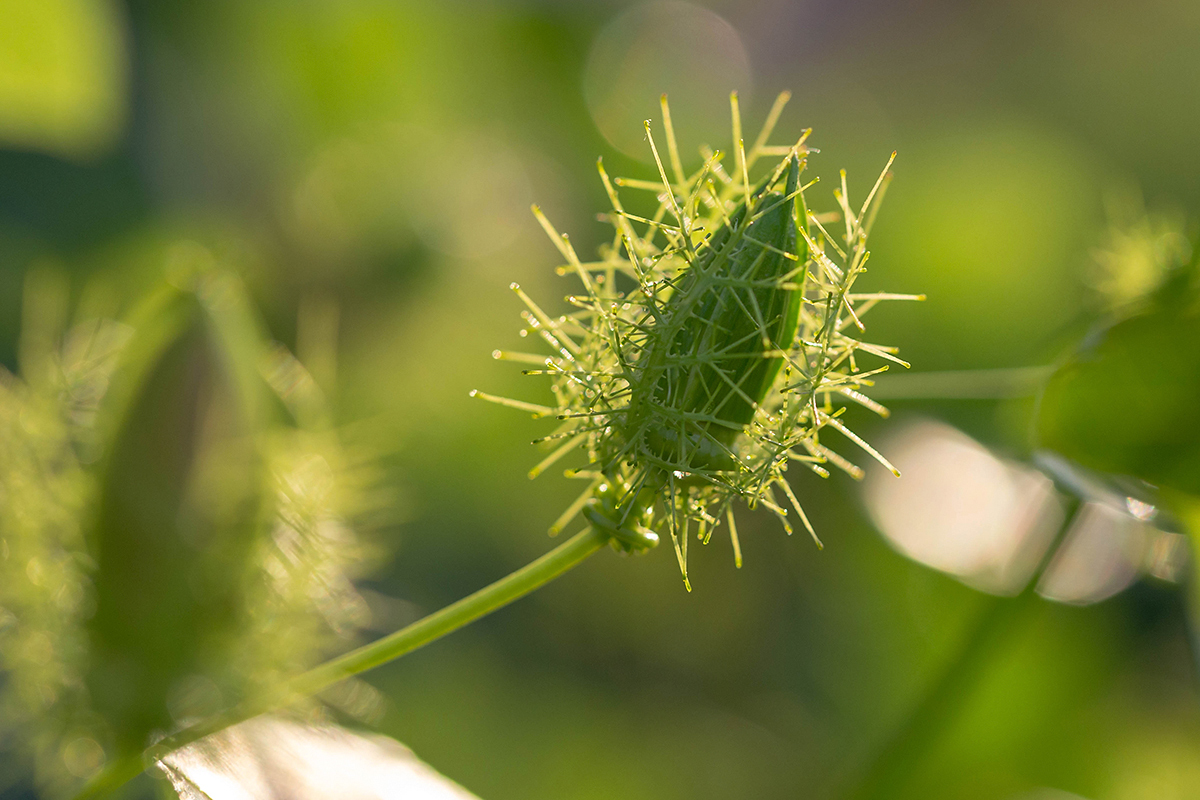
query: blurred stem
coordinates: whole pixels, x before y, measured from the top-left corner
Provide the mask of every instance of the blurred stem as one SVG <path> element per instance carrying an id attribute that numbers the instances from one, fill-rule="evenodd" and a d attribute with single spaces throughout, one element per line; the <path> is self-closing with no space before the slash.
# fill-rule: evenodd
<path id="1" fill-rule="evenodd" d="M 276 690 L 163 739 L 142 753 L 130 754 L 113 760 L 76 795 L 76 800 L 106 796 L 171 752 L 252 717 L 278 709 L 317 693 L 346 678 L 354 676 L 407 654 L 500 608 L 549 582 L 583 561 L 606 544 L 611 537 L 608 533 L 589 527 L 536 560 L 482 589 L 398 631 L 320 665 L 286 682 Z"/>
<path id="2" fill-rule="evenodd" d="M 927 689 L 921 699 L 879 750 L 856 787 L 846 796 L 855 800 L 867 800 L 900 795 L 909 777 L 940 733 L 975 687 L 981 675 L 1010 634 L 1033 608 L 1036 598 L 1031 588 L 1014 598 L 988 598 L 986 607 L 956 654 Z"/>
<path id="3" fill-rule="evenodd" d="M 1200 497 L 1185 493 L 1163 489 L 1161 493 L 1165 504 L 1181 524 L 1190 544 L 1191 568 L 1186 580 L 1187 589 L 1185 599 L 1185 604 L 1189 626 L 1189 641 L 1195 673 L 1200 678 L 1200 568 Z"/>
<path id="4" fill-rule="evenodd" d="M 941 400 L 1004 399 L 1030 397 L 1036 394 L 1056 368 L 1052 366 L 922 372 L 888 373 L 876 378 L 876 384 L 871 393 L 872 398 L 887 400 Z"/>
<path id="5" fill-rule="evenodd" d="M 898 727 L 883 741 L 864 770 L 862 777 L 845 796 L 853 800 L 901 796 L 913 772 L 963 704 L 977 687 L 993 659 L 1010 637 L 1032 614 L 1038 602 L 1037 587 L 1072 523 L 1080 504 L 1078 500 L 1073 500 L 1057 533 L 1047 547 L 1023 590 L 1015 598 L 989 597 L 983 610 L 956 653 L 945 665 Z"/>

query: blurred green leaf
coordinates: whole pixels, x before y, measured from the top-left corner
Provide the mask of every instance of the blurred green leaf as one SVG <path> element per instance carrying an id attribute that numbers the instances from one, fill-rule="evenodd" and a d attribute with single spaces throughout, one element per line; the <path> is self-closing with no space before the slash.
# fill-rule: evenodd
<path id="1" fill-rule="evenodd" d="M 1177 272 L 1134 315 L 1096 330 L 1050 379 L 1040 403 L 1038 431 L 1041 444 L 1093 469 L 1138 478 L 1161 487 L 1195 495 L 1200 493 L 1200 284 L 1197 280 L 1200 262 Z"/>
<path id="2" fill-rule="evenodd" d="M 0 0 L 0 142 L 73 157 L 90 156 L 112 144 L 124 125 L 127 88 L 123 23 L 114 0 Z"/>

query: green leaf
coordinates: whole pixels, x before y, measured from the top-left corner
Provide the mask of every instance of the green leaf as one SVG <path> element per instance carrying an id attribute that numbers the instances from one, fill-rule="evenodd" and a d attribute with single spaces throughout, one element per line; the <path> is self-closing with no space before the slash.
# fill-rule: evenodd
<path id="1" fill-rule="evenodd" d="M 110 145 L 121 131 L 126 117 L 127 70 L 122 21 L 114 0 L 0 0 L 0 143 L 36 149 L 71 157 L 88 157 Z"/>
<path id="2" fill-rule="evenodd" d="M 1052 376 L 1039 403 L 1038 434 L 1041 444 L 1090 468 L 1110 473 L 1131 476 L 1161 487 L 1200 495 L 1200 284 L 1200 263 L 1177 273 L 1136 314 L 1096 330 Z"/>

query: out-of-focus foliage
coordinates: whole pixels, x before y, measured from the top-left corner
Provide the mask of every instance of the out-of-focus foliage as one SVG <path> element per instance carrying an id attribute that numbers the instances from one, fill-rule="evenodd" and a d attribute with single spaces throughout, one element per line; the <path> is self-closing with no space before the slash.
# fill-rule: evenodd
<path id="1" fill-rule="evenodd" d="M 1127 312 L 1130 305 L 1146 300 L 1181 265 L 1189 260 L 1191 248 L 1186 235 L 1185 221 L 1179 211 L 1148 213 L 1139 194 L 1128 190 L 1110 192 L 1106 200 L 1108 228 L 1100 245 L 1093 250 L 1092 257 L 1094 264 L 1090 278 L 1102 308 Z"/>
<path id="2" fill-rule="evenodd" d="M 5 0 L 0 3 L 0 117 L 0 140 L 9 146 L 30 147 L 69 157 L 93 157 L 112 146 L 127 118 L 127 56 L 123 15 L 115 0 Z"/>
<path id="3" fill-rule="evenodd" d="M 1091 468 L 1110 473 L 1132 476 L 1161 487 L 1200 497 L 1200 262 L 1169 272 L 1160 287 L 1126 318 L 1103 323 L 1052 377 L 1040 400 L 1039 429 L 1041 443 Z"/>
<path id="4" fill-rule="evenodd" d="M 1079 392 L 1088 429 L 1055 412 L 1062 449 L 1099 466 L 1148 475 L 1182 459 L 1195 424 L 1180 416 L 1160 460 L 1125 435 L 1155 425 L 1114 414 L 1134 402 L 1156 408 L 1184 386 L 1194 341 L 1162 333 L 1171 315 L 1122 299 L 1157 288 L 1155 273 L 1109 269 L 1171 254 L 1200 214 L 1200 6 L 1188 0 L 1074 0 L 640 3 L 436 2 L 432 0 L 215 0 L 205 3 L 0 1 L 0 351 L 4 380 L 0 580 L 4 799 L 31 797 L 36 761 L 43 780 L 70 782 L 112 749 L 97 707 L 135 709 L 137 698 L 99 697 L 89 635 L 117 624 L 98 610 L 99 590 L 121 597 L 88 548 L 97 504 L 116 491 L 115 436 L 125 430 L 125 477 L 156 452 L 140 431 L 175 430 L 195 467 L 174 501 L 239 563 L 202 550 L 187 560 L 177 518 L 161 565 L 142 554 L 143 572 L 161 571 L 167 596 L 187 598 L 168 573 L 208 579 L 236 620 L 188 612 L 211 644 L 188 641 L 172 659 L 189 665 L 167 710 L 192 715 L 349 642 L 333 633 L 319 607 L 353 629 L 363 609 L 324 568 L 288 566 L 325 551 L 348 579 L 369 563 L 373 578 L 353 580 L 379 634 L 472 591 L 545 551 L 544 532 L 578 490 L 552 473 L 530 484 L 528 441 L 546 433 L 536 422 L 468 400 L 471 387 L 548 403 L 490 351 L 521 348 L 508 284 L 515 280 L 553 316 L 569 311 L 555 253 L 527 211 L 535 200 L 584 254 L 609 236 L 591 214 L 606 203 L 592 164 L 601 155 L 611 173 L 654 180 L 643 144 L 606 138 L 648 117 L 660 125 L 659 92 L 669 91 L 684 153 L 708 138 L 728 153 L 727 93 L 741 90 L 747 130 L 756 130 L 778 90 L 794 92 L 779 129 L 819 131 L 814 174 L 846 170 L 859 197 L 883 154 L 897 149 L 896 178 L 876 223 L 863 292 L 911 286 L 930 296 L 922 307 L 873 310 L 871 338 L 899 346 L 915 372 L 1044 367 L 1069 351 L 1109 406 Z M 691 550 L 689 596 L 668 547 L 635 561 L 600 555 L 563 581 L 375 674 L 335 699 L 485 799 L 840 797 L 859 784 L 884 746 L 959 657 L 988 609 L 1017 601 L 1008 635 L 996 637 L 889 798 L 1193 798 L 1200 715 L 1187 604 L 1150 562 L 1187 581 L 1187 564 L 1148 548 L 1127 589 L 1086 607 L 989 597 L 894 551 L 877 531 L 850 482 L 820 481 L 793 468 L 786 476 L 828 546 L 821 553 L 784 537 L 769 514 L 737 518 L 746 567 L 731 571 L 728 544 Z M 181 240 L 202 240 L 218 264 L 238 275 L 260 317 L 256 358 L 234 356 L 197 300 L 185 350 L 210 393 L 119 415 L 101 379 L 66 394 L 67 365 L 84 363 L 99 318 L 104 351 L 138 346 L 133 305 L 160 284 Z M 955 427 L 1006 467 L 1033 468 L 1036 369 L 1017 392 L 959 392 L 955 399 L 889 400 L 895 429 L 916 417 Z M 26 276 L 50 265 L 65 277 L 65 300 L 26 302 Z M 370 553 L 341 537 L 376 505 L 392 513 Z M 1113 186 L 1138 186 L 1145 205 L 1106 219 L 1104 199 Z M 873 443 L 885 441 L 869 414 L 848 411 L 845 423 Z M 404 497 L 374 499 L 364 462 Z M 149 384 L 112 380 L 129 410 Z M 980 497 L 1021 497 L 1012 472 Z M 1047 507 L 1068 508 L 1076 495 L 1060 480 Z M 232 520 L 252 541 L 224 539 L 217 520 Z M 945 526 L 962 553 L 975 530 Z M 1078 346 L 1105 313 L 1107 336 Z M 1125 348 L 1136 329 L 1161 344 Z M 1146 523 L 1173 532 L 1167 511 Z"/>
<path id="5" fill-rule="evenodd" d="M 348 453 L 330 419 L 322 393 L 304 367 L 280 345 L 266 345 L 239 281 L 213 267 L 207 251 L 193 243 L 178 246 L 171 281 L 155 292 L 123 322 L 85 318 L 61 334 L 69 300 L 64 280 L 37 273 L 30 279 L 21 349 L 22 379 L 6 375 L 3 393 L 5 464 L 2 486 L 0 608 L 4 608 L 4 734 L 16 754 L 36 756 L 38 776 L 48 789 L 60 789 L 98 768 L 105 755 L 140 751 L 153 733 L 214 712 L 301 670 L 369 623 L 369 611 L 351 582 L 365 555 L 349 520 L 364 510 L 370 465 Z M 368 690 L 342 704 L 352 713 L 371 715 L 375 699 Z"/>
<path id="6" fill-rule="evenodd" d="M 24 381 L 6 372 L 0 374 L 0 439 L 4 456 L 0 464 L 0 658 L 6 680 L 0 691 L 0 736 L 7 746 L 34 760 L 35 767 L 51 787 L 61 788 L 98 767 L 104 755 L 94 737 L 103 722 L 90 713 L 83 678 L 87 668 L 88 641 L 82 623 L 95 610 L 90 577 L 94 563 L 85 544 L 87 510 L 96 493 L 95 479 L 80 460 L 95 453 L 91 429 L 117 355 L 129 331 L 118 323 L 97 319 L 81 320 L 60 339 L 66 318 L 67 288 L 64 277 L 43 271 L 29 275 L 25 297 L 26 327 L 20 344 Z"/>

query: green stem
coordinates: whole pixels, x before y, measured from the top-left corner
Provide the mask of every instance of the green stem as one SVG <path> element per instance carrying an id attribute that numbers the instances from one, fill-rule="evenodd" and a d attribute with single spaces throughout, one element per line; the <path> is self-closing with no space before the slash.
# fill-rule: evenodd
<path id="1" fill-rule="evenodd" d="M 171 752 L 233 725 L 315 694 L 346 678 L 359 674 L 411 652 L 484 616 L 538 588 L 572 568 L 603 547 L 610 540 L 610 533 L 589 527 L 536 560 L 480 590 L 398 631 L 322 664 L 290 680 L 274 691 L 235 707 L 222 714 L 182 730 L 160 741 L 143 753 L 135 753 L 113 760 L 76 795 L 76 800 L 105 796 L 138 775 L 146 768 Z"/>
<path id="2" fill-rule="evenodd" d="M 925 692 L 921 699 L 878 751 L 855 787 L 847 796 L 852 800 L 870 800 L 903 794 L 916 767 L 979 684 L 981 675 L 1020 625 L 1028 618 L 1036 603 L 1036 597 L 1031 590 L 1011 599 L 988 598 L 976 624 L 955 655 Z"/>
<path id="3" fill-rule="evenodd" d="M 1189 642 L 1195 669 L 1200 677 L 1200 574 L 1195 567 L 1200 561 L 1200 496 L 1168 489 L 1163 489 L 1160 494 L 1164 504 L 1175 518 L 1180 522 L 1189 542 L 1192 568 L 1189 575 L 1185 580 L 1184 602 L 1189 623 Z"/>
<path id="4" fill-rule="evenodd" d="M 987 667 L 1019 628 L 1032 618 L 1038 603 L 1037 586 L 1063 541 L 1079 508 L 1079 501 L 1071 500 L 1063 523 L 1044 551 L 1021 592 L 1013 598 L 989 598 L 976 623 L 954 656 L 943 668 L 902 722 L 882 743 L 851 790 L 844 795 L 850 800 L 870 800 L 901 795 L 920 762 L 979 685 Z"/>

